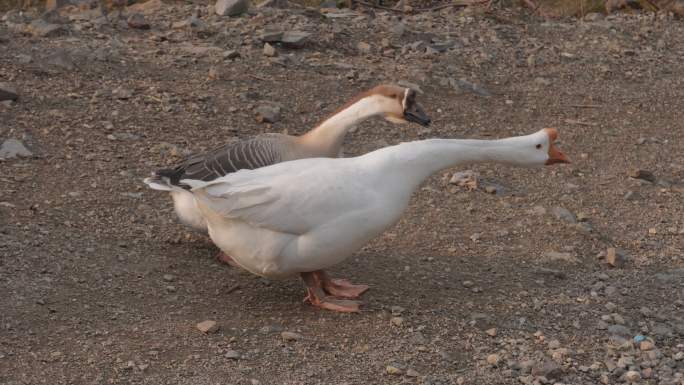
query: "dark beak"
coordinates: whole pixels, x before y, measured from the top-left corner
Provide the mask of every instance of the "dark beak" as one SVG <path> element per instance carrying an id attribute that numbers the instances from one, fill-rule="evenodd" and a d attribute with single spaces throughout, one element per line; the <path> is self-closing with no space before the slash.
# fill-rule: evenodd
<path id="1" fill-rule="evenodd" d="M 422 107 L 418 103 L 414 103 L 404 111 L 404 117 L 407 121 L 417 123 L 423 126 L 430 126 L 431 120 L 424 111 Z"/>

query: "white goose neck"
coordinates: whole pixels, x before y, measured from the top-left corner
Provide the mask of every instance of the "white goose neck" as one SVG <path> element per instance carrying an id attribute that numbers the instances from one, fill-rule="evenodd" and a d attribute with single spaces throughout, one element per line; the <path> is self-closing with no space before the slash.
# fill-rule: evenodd
<path id="1" fill-rule="evenodd" d="M 341 147 L 347 132 L 352 128 L 371 117 L 382 114 L 384 110 L 379 96 L 375 95 L 370 95 L 359 100 L 338 112 L 324 121 L 312 130 L 300 137 L 300 143 L 318 155 L 335 157 L 337 155 Z"/>
<path id="2" fill-rule="evenodd" d="M 507 164 L 524 167 L 532 167 L 544 164 L 546 157 L 545 148 L 535 149 L 537 143 L 543 143 L 543 133 L 536 133 L 531 135 L 496 140 L 450 139 L 433 139 L 403 143 L 399 145 L 385 148 L 368 154 L 360 158 L 367 158 L 367 162 L 378 165 L 391 174 L 395 174 L 400 180 L 404 180 L 415 188 L 424 180 L 431 175 L 443 169 L 463 164 L 484 163 L 492 163 Z"/>

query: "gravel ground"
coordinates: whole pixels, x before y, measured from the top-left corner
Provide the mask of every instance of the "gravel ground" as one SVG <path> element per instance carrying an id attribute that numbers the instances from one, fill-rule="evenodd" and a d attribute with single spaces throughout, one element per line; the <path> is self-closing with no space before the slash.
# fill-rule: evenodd
<path id="1" fill-rule="evenodd" d="M 234 18 L 213 15 L 205 6 L 179 3 L 144 5 L 130 27 L 113 12 L 104 20 L 98 10 L 65 10 L 41 23 L 32 13 L 7 12 L 0 24 L 0 100 L 0 106 L 0 268 L 0 384 L 366 384 L 684 384 L 684 162 L 683 119 L 684 24 L 666 14 L 591 15 L 585 20 L 543 21 L 517 9 L 450 9 L 406 16 L 366 8 L 325 15 L 311 8 L 258 9 Z M 355 94 L 383 82 L 409 82 L 423 90 L 419 98 L 434 121 L 432 127 L 394 126 L 378 119 L 363 124 L 348 136 L 344 150 L 348 157 L 399 142 L 431 137 L 495 138 L 530 133 L 547 126 L 560 129 L 560 146 L 573 160 L 572 165 L 533 170 L 480 166 L 449 170 L 428 179 L 399 223 L 331 273 L 371 285 L 361 314 L 335 314 L 302 303 L 303 287 L 298 280 L 268 281 L 218 263 L 210 241 L 179 226 L 167 195 L 146 189 L 141 180 L 153 170 L 233 139 L 263 132 L 304 133 Z M 470 170 L 478 185 L 471 189 L 451 182 L 453 173 Z M 265 107 L 281 109 L 273 124 L 258 121 L 255 111 Z M 283 43 L 274 32 L 295 32 Z"/>

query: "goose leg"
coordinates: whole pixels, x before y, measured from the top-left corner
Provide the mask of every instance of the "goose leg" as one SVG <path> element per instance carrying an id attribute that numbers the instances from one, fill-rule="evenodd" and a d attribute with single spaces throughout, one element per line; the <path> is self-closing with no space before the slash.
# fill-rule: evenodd
<path id="1" fill-rule="evenodd" d="M 322 284 L 323 290 L 327 293 L 333 296 L 338 297 L 352 299 L 358 298 L 362 294 L 369 289 L 369 285 L 355 285 L 344 279 L 331 279 L 328 274 L 321 270 L 313 272 L 313 274 L 317 274 Z"/>
<path id="2" fill-rule="evenodd" d="M 308 301 L 313 305 L 329 310 L 341 312 L 358 312 L 361 303 L 357 301 L 338 299 L 327 295 L 323 285 L 323 277 L 327 277 L 317 272 L 307 272 L 301 274 L 302 279 L 307 287 L 307 297 L 303 300 Z"/>

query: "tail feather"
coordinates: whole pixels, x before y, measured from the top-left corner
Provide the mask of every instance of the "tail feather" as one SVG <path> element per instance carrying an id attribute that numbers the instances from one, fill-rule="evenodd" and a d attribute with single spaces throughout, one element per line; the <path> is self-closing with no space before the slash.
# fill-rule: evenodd
<path id="1" fill-rule="evenodd" d="M 162 191 L 171 191 L 175 190 L 186 187 L 182 185 L 175 185 L 169 176 L 165 175 L 164 170 L 160 170 L 152 174 L 152 176 L 144 179 L 143 182 L 148 185 L 152 189 Z"/>
<path id="2" fill-rule="evenodd" d="M 208 181 L 210 182 L 199 180 L 187 179 L 183 179 L 180 181 L 180 185 L 192 191 L 194 191 L 210 185 L 215 181 Z"/>

